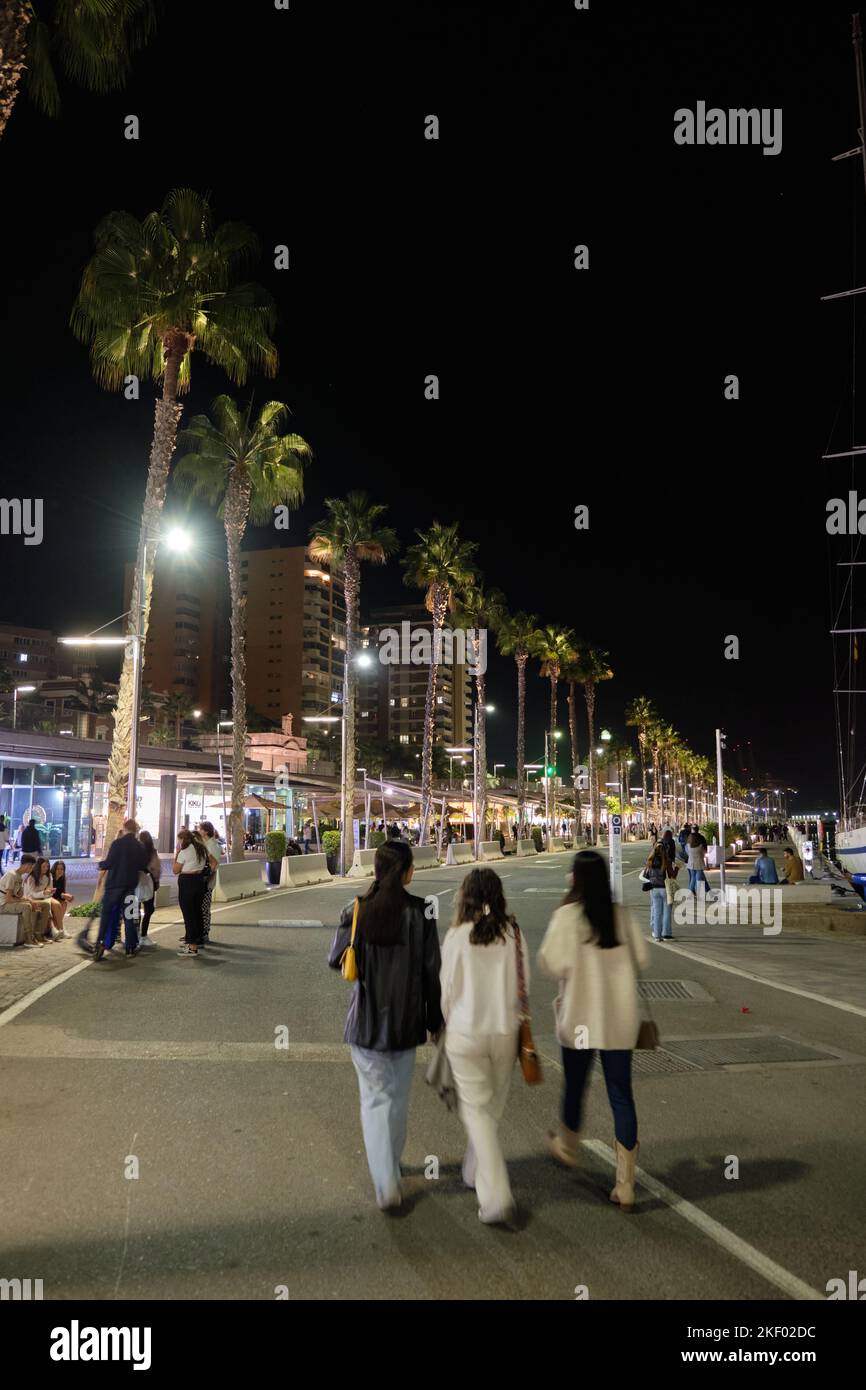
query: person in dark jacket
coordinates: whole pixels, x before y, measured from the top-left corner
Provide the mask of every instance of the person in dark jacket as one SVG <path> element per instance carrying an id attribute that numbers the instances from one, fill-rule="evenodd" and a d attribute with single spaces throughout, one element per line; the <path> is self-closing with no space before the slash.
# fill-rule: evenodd
<path id="1" fill-rule="evenodd" d="M 414 1073 L 416 1048 L 440 1032 L 444 1024 L 440 1004 L 440 948 L 436 920 L 426 914 L 425 900 L 406 892 L 414 871 L 411 847 L 393 839 L 376 850 L 373 884 L 359 903 L 354 946 L 359 976 L 354 984 L 344 1034 L 359 1081 L 362 1126 L 368 1162 L 379 1208 L 390 1211 L 402 1205 L 400 1158 L 405 1144 L 410 1090 Z M 344 909 L 327 962 L 334 969 L 339 969 L 352 935 L 353 902 Z"/>
<path id="2" fill-rule="evenodd" d="M 31 853 L 41 856 L 42 852 L 42 844 L 38 829 L 37 830 L 35 819 L 31 818 L 21 833 L 21 849 L 23 853 Z"/>
<path id="3" fill-rule="evenodd" d="M 147 851 L 137 837 L 139 828 L 135 820 L 126 820 L 123 824 L 122 832 L 112 844 L 105 859 L 99 862 L 99 882 L 104 884 L 99 930 L 94 953 L 97 960 L 102 959 L 106 951 L 110 952 L 118 935 L 121 919 L 124 923 L 126 955 L 135 955 L 138 950 L 138 902 L 135 896 L 139 872 L 147 868 Z M 86 949 L 86 932 L 78 939 Z"/>
<path id="4" fill-rule="evenodd" d="M 653 942 L 672 940 L 672 904 L 668 902 L 667 891 L 667 882 L 676 878 L 678 867 L 668 851 L 665 840 L 661 840 L 655 844 L 645 863 L 644 872 L 651 886 L 650 923 Z"/>

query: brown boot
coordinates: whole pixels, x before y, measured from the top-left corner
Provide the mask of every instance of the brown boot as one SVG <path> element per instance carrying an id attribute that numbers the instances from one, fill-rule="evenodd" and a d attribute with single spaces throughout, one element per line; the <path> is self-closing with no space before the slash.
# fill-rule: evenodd
<path id="1" fill-rule="evenodd" d="M 616 1160 L 616 1183 L 610 1194 L 610 1200 L 619 1205 L 623 1212 L 633 1212 L 635 1204 L 634 1176 L 639 1145 L 637 1142 L 632 1150 L 628 1150 L 615 1140 Z"/>
<path id="2" fill-rule="evenodd" d="M 560 1123 L 556 1131 L 549 1131 L 546 1138 L 548 1150 L 555 1159 L 564 1166 L 571 1168 L 577 1167 L 578 1162 L 579 1132 L 568 1129 L 564 1124 Z"/>

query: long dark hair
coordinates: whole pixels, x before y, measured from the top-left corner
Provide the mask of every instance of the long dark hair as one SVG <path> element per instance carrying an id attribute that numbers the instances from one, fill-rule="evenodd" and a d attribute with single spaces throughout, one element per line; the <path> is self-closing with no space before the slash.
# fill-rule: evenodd
<path id="1" fill-rule="evenodd" d="M 143 830 L 139 832 L 139 840 L 145 848 L 148 854 L 148 864 L 155 851 L 155 846 L 150 832 Z"/>
<path id="2" fill-rule="evenodd" d="M 202 861 L 207 859 L 207 851 L 200 837 L 195 832 L 183 827 L 178 833 L 178 838 L 181 844 L 182 849 L 192 846 L 195 850 L 198 861 Z"/>
<path id="3" fill-rule="evenodd" d="M 402 914 L 407 898 L 404 879 L 413 862 L 412 851 L 408 843 L 392 840 L 377 849 L 374 861 L 374 880 L 361 902 L 358 920 L 358 931 L 368 943 L 383 946 L 392 946 L 398 943 L 402 934 Z"/>
<path id="4" fill-rule="evenodd" d="M 456 897 L 453 926 L 471 921 L 470 944 L 486 946 L 495 942 L 505 940 L 508 927 L 515 927 L 515 918 L 508 913 L 501 879 L 497 873 L 489 868 L 475 868 L 463 880 Z"/>
<path id="5" fill-rule="evenodd" d="M 585 850 L 574 855 L 572 870 L 573 885 L 563 900 L 563 904 L 579 903 L 590 924 L 590 940 L 602 949 L 609 949 L 619 945 L 615 932 L 614 915 L 607 867 L 604 858 L 595 851 Z"/>

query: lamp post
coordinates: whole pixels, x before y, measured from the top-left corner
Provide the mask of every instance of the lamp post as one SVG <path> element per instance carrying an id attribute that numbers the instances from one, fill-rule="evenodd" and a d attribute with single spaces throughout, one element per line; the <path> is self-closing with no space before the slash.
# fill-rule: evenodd
<path id="1" fill-rule="evenodd" d="M 13 692 L 13 722 L 12 726 L 13 730 L 17 727 L 17 706 L 18 694 L 32 692 L 36 689 L 36 685 L 25 685 L 15 686 Z"/>

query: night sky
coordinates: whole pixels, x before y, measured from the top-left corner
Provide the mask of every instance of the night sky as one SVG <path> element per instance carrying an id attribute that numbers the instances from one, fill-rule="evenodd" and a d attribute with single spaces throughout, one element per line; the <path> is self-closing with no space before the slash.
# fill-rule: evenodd
<path id="1" fill-rule="evenodd" d="M 2 143 L 3 495 L 45 497 L 47 531 L 41 548 L 3 537 L 1 618 L 68 632 L 103 624 L 122 609 L 122 565 L 134 555 L 153 416 L 153 385 L 134 404 L 98 388 L 67 322 L 96 221 L 112 208 L 146 215 L 174 185 L 209 191 L 217 220 L 243 219 L 258 231 L 266 252 L 256 273 L 279 300 L 280 376 L 250 382 L 256 401 L 284 399 L 317 455 L 287 540 L 301 543 L 326 498 L 360 486 L 385 503 L 405 545 L 434 519 L 460 522 L 487 580 L 520 606 L 609 650 L 616 677 L 599 696 L 599 723 L 623 733 L 623 706 L 646 692 L 695 749 L 710 756 L 718 722 L 733 743 L 751 740 L 758 767 L 800 790 L 800 807 L 838 806 L 833 730 L 830 567 L 849 553 L 825 534 L 826 501 L 852 487 L 850 463 L 821 463 L 822 451 L 866 442 L 851 409 L 852 303 L 819 305 L 819 295 L 863 283 L 864 185 L 859 160 L 829 161 L 858 142 L 849 5 L 627 4 L 595 1 L 582 13 L 567 0 L 513 6 L 427 3 L 339 5 L 293 0 L 288 14 L 255 0 L 238 10 L 185 0 L 170 7 L 125 92 L 99 97 L 65 89 L 63 119 L 51 123 L 20 98 Z M 784 108 L 783 152 L 774 158 L 750 147 L 681 148 L 673 142 L 675 109 L 707 105 Z M 491 659 L 488 759 L 513 762 L 514 663 Z M 364 575 L 363 606 L 416 598 L 395 563 Z M 203 410 L 229 382 L 195 356 L 188 414 Z M 547 683 L 531 679 L 529 759 L 540 758 Z M 288 243 L 292 268 L 276 272 L 270 247 Z M 741 400 L 723 399 L 724 375 L 739 374 Z M 123 139 L 125 114 L 140 116 L 141 140 Z M 589 244 L 590 270 L 573 269 L 575 244 Z M 424 400 L 426 374 L 440 375 L 441 400 Z M 741 660 L 723 659 L 725 635 L 739 635 Z M 423 139 L 427 113 L 441 118 L 439 142 Z M 573 529 L 576 505 L 590 507 L 589 532 Z"/>

